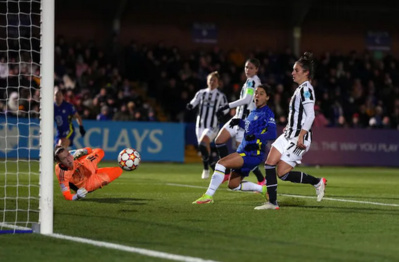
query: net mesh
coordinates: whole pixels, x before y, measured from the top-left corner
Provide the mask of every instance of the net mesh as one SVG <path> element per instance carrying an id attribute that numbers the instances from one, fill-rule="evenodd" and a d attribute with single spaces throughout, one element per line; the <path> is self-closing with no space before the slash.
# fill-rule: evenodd
<path id="1" fill-rule="evenodd" d="M 40 48 L 41 2 L 32 0 L 26 1 L 0 0 L 0 233 L 14 233 L 28 231 L 32 227 L 32 223 L 37 223 L 39 218 L 39 164 L 40 130 L 39 114 L 40 110 Z"/>

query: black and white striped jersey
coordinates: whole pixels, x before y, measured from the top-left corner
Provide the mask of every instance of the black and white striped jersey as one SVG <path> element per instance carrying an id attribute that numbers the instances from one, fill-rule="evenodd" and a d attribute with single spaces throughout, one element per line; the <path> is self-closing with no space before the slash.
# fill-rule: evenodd
<path id="1" fill-rule="evenodd" d="M 229 104 L 230 108 L 233 108 L 237 107 L 236 113 L 234 117 L 234 118 L 238 118 L 243 119 L 247 117 L 250 111 L 251 111 L 256 108 L 254 100 L 255 88 L 261 84 L 260 78 L 256 75 L 252 77 L 247 79 L 241 90 L 239 100 L 234 101 Z"/>
<path id="2" fill-rule="evenodd" d="M 298 136 L 305 122 L 307 116 L 304 109 L 304 105 L 310 103 L 315 104 L 315 95 L 313 87 L 309 81 L 305 81 L 305 82 L 298 86 L 290 100 L 289 107 L 288 121 L 287 125 L 285 129 L 285 138 L 293 138 Z"/>
<path id="3" fill-rule="evenodd" d="M 214 128 L 218 127 L 218 120 L 216 114 L 216 112 L 219 108 L 228 104 L 227 100 L 226 95 L 217 89 L 211 90 L 208 88 L 202 89 L 198 91 L 194 97 L 190 102 L 195 108 L 198 104 L 198 113 L 196 123 L 196 128 Z"/>

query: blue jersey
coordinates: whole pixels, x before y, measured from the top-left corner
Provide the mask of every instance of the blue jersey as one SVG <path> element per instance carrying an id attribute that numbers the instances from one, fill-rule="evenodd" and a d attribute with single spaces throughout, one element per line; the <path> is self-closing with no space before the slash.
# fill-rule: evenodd
<path id="1" fill-rule="evenodd" d="M 61 105 L 57 106 L 55 102 L 54 105 L 54 119 L 56 123 L 57 129 L 57 138 L 68 138 L 72 140 L 71 136 L 75 134 L 74 129 L 72 122 L 73 116 L 75 115 L 76 111 L 75 107 L 71 104 L 65 101 L 63 101 Z"/>
<path id="2" fill-rule="evenodd" d="M 268 106 L 263 106 L 265 107 L 255 109 L 251 111 L 247 118 L 240 120 L 240 126 L 245 130 L 244 137 L 242 141 L 237 150 L 237 152 L 244 156 L 258 156 L 262 158 L 264 157 L 268 140 L 273 140 L 277 137 L 276 125 L 274 117 L 274 114 Z M 249 141 L 245 140 L 248 135 L 254 135 L 254 139 Z"/>

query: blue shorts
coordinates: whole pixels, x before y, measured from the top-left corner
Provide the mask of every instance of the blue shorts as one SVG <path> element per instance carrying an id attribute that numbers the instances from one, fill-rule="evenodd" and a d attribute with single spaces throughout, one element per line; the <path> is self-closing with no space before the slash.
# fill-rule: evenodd
<path id="1" fill-rule="evenodd" d="M 61 133 L 58 129 L 57 132 L 57 134 L 55 138 L 55 144 L 57 144 L 60 139 L 63 138 L 68 138 L 70 141 L 70 147 L 73 146 L 73 142 L 76 132 L 73 128 L 72 132 L 69 130 L 62 132 Z"/>
<path id="2" fill-rule="evenodd" d="M 250 156 L 243 152 L 241 153 L 237 152 L 243 157 L 244 162 L 243 166 L 239 169 L 232 169 L 232 171 L 238 173 L 242 176 L 248 176 L 251 171 L 261 163 L 264 162 L 265 158 L 265 154 L 261 154 L 256 156 Z"/>

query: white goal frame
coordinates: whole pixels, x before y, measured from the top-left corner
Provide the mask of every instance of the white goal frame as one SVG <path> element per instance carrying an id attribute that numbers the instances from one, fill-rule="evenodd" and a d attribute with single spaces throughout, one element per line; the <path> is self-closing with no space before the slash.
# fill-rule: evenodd
<path id="1" fill-rule="evenodd" d="M 39 217 L 40 234 L 53 234 L 53 188 L 54 164 L 53 157 L 54 125 L 54 106 L 53 102 L 54 90 L 54 46 L 55 0 L 41 0 L 42 11 L 41 14 L 41 69 L 41 85 L 40 95 L 41 99 L 40 108 L 40 164 L 40 186 Z"/>
<path id="2" fill-rule="evenodd" d="M 31 232 L 43 234 L 53 234 L 53 200 L 54 162 L 53 158 L 54 142 L 54 64 L 54 46 L 55 0 L 7 0 L 11 3 L 40 3 L 41 10 L 40 15 L 40 114 L 39 127 L 40 131 L 39 138 L 39 144 L 40 148 L 39 153 L 39 195 L 34 197 L 39 199 L 38 221 L 27 221 L 23 223 L 30 223 L 32 229 L 25 226 L 17 226 L 19 221 L 15 221 L 13 225 L 8 222 L 0 223 L 0 229 L 4 228 L 11 228 L 14 230 L 1 230 L 1 233 L 26 233 Z M 33 149 L 30 143 L 27 150 Z M 10 211 L 5 208 L 4 212 Z"/>

